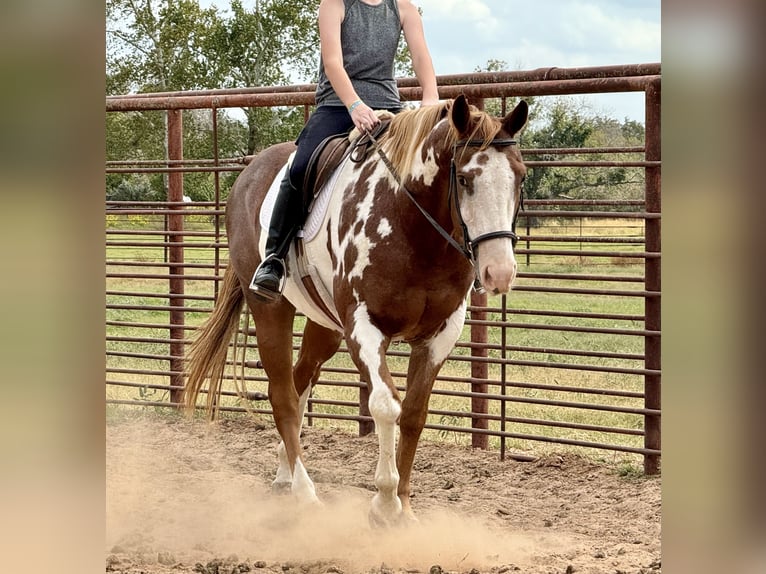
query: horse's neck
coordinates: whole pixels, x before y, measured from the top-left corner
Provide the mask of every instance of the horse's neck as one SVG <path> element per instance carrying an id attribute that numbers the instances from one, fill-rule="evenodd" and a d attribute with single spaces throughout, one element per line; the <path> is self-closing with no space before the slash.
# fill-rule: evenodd
<path id="1" fill-rule="evenodd" d="M 462 231 L 449 200 L 449 169 L 438 172 L 429 186 L 420 177 L 410 177 L 406 183 L 406 188 L 410 193 L 411 197 L 402 189 L 397 196 L 399 202 L 403 232 L 408 235 L 413 252 L 427 260 L 437 257 L 449 259 L 461 257 L 459 251 L 454 248 L 442 234 L 442 231 L 458 241 L 462 241 Z"/>
<path id="2" fill-rule="evenodd" d="M 413 163 L 411 172 L 403 183 L 416 202 L 448 232 L 452 231 L 453 223 L 451 218 L 449 197 L 450 175 L 450 164 L 449 159 L 445 160 L 446 154 L 427 153 L 425 162 L 418 160 Z M 401 193 L 400 200 L 408 209 L 417 215 L 422 221 L 424 217 L 407 193 Z M 423 153 L 418 155 L 423 158 Z"/>

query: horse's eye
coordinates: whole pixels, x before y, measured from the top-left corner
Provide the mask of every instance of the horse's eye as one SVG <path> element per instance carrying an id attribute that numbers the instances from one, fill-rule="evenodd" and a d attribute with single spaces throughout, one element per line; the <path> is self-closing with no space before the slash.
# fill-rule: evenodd
<path id="1" fill-rule="evenodd" d="M 457 178 L 457 180 L 460 186 L 465 187 L 469 186 L 468 185 L 468 181 L 465 176 L 459 175 Z"/>

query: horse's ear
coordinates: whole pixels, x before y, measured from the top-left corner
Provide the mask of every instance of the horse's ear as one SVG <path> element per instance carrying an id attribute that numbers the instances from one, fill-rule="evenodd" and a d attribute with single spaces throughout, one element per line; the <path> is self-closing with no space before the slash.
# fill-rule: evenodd
<path id="1" fill-rule="evenodd" d="M 519 104 L 502 120 L 503 128 L 513 137 L 515 137 L 519 131 L 523 128 L 527 121 L 528 115 L 528 103 L 524 100 L 520 100 Z"/>
<path id="2" fill-rule="evenodd" d="M 468 103 L 464 94 L 460 94 L 457 98 L 455 98 L 451 106 L 450 115 L 451 122 L 460 135 L 467 132 L 470 121 L 470 111 Z"/>

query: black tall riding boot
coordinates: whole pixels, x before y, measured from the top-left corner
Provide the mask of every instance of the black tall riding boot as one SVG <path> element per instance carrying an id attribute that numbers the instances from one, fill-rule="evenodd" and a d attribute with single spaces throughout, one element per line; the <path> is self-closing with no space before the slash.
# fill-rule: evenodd
<path id="1" fill-rule="evenodd" d="M 302 215 L 302 199 L 300 191 L 291 184 L 288 168 L 280 185 L 271 218 L 265 250 L 265 258 L 256 270 L 250 284 L 249 288 L 256 296 L 269 301 L 278 299 L 281 295 L 284 285 L 284 277 L 286 268 L 284 259 L 289 249 L 291 242 L 301 223 Z"/>

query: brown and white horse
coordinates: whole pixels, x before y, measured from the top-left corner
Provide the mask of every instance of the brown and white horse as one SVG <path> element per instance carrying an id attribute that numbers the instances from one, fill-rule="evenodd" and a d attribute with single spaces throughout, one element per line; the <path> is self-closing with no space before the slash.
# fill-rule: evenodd
<path id="1" fill-rule="evenodd" d="M 523 101 L 501 121 L 469 105 L 462 95 L 453 101 L 400 113 L 377 142 L 381 154 L 370 154 L 364 161 L 343 163 L 318 233 L 303 247 L 330 297 L 331 317 L 306 301 L 295 274 L 295 245 L 288 256 L 288 278 L 283 298 L 273 303 L 262 302 L 248 291 L 249 282 L 264 252 L 265 231 L 259 222 L 259 212 L 269 187 L 295 147 L 289 142 L 262 151 L 237 178 L 227 202 L 226 220 L 230 257 L 214 312 L 200 330 L 189 352 L 185 404 L 193 407 L 201 388 L 209 378 L 208 407 L 212 406 L 225 367 L 227 346 L 238 327 L 242 303 L 246 302 L 254 320 L 260 357 L 268 379 L 268 394 L 281 442 L 277 449 L 279 465 L 273 487 L 288 488 L 300 500 L 317 502 L 316 490 L 301 459 L 300 429 L 311 388 L 324 364 L 345 340 L 351 357 L 370 390 L 369 407 L 379 439 L 379 457 L 374 478 L 377 492 L 371 501 L 371 521 L 384 525 L 415 518 L 410 505 L 410 477 L 417 445 L 426 420 L 429 396 L 436 376 L 463 330 L 468 294 L 476 279 L 491 293 L 508 292 L 516 275 L 514 222 L 520 205 L 521 186 L 526 170 L 514 138 L 527 121 L 527 105 Z M 385 352 L 392 341 L 407 341 L 412 348 L 403 400 L 386 365 Z M 292 362 L 293 324 L 296 308 L 308 316 L 296 366 Z"/>

